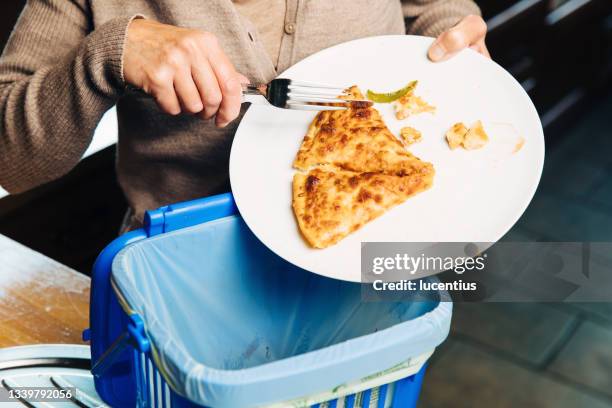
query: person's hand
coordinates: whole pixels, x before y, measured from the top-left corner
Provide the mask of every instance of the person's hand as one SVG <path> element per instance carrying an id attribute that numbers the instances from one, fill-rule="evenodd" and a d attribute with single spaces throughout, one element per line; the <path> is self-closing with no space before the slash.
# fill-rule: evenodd
<path id="1" fill-rule="evenodd" d="M 248 83 L 248 79 L 237 72 L 233 65 L 223 51 L 214 35 L 203 31 L 172 26 L 145 19 L 136 19 L 130 23 L 123 55 L 124 76 L 126 83 L 141 89 L 155 98 L 159 107 L 168 114 L 176 115 L 182 112 L 198 115 L 207 120 L 215 116 L 216 126 L 224 127 L 238 116 L 241 104 L 241 83 Z"/>
<path id="2" fill-rule="evenodd" d="M 473 49 L 488 58 L 491 58 L 485 44 L 485 38 L 487 31 L 487 27 L 485 22 L 480 16 L 474 15 L 469 15 L 461 20 L 458 24 L 441 34 L 433 43 L 428 52 L 428 57 L 435 62 L 447 60 L 460 51 L 468 47 Z"/>

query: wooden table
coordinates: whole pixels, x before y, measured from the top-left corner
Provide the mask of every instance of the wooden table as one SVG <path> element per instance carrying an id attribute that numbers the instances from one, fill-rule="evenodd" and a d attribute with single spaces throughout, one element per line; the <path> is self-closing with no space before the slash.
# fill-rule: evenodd
<path id="1" fill-rule="evenodd" d="M 88 327 L 88 312 L 90 279 L 75 271 L 0 234 L 0 348 L 4 347 L 40 343 L 68 343 L 83 344 L 81 337 L 82 330 Z"/>

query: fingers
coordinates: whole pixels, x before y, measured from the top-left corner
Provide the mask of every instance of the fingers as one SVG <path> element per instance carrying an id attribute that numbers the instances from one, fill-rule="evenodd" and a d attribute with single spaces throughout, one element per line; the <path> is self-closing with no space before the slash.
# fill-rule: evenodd
<path id="1" fill-rule="evenodd" d="M 154 97 L 159 107 L 165 112 L 172 115 L 178 115 L 181 111 L 180 104 L 173 85 L 173 79 L 174 75 L 171 69 L 167 68 L 162 68 L 149 75 L 150 79 L 150 83 L 145 87 L 145 91 Z"/>
<path id="2" fill-rule="evenodd" d="M 461 20 L 457 25 L 441 34 L 433 43 L 428 52 L 428 57 L 435 62 L 442 61 L 450 58 L 463 49 L 474 45 L 478 46 L 479 52 L 488 54 L 484 41 L 487 29 L 486 24 L 481 17 L 474 15 L 470 15 Z"/>
<path id="3" fill-rule="evenodd" d="M 223 98 L 218 112 L 216 116 L 215 124 L 220 127 L 224 127 L 239 116 L 242 100 L 242 87 L 237 75 L 233 75 L 232 77 L 223 82 L 222 88 Z"/>
<path id="4" fill-rule="evenodd" d="M 209 63 L 216 77 L 222 97 L 221 98 L 215 120 L 215 124 L 220 127 L 224 127 L 239 115 L 242 97 L 241 79 L 229 59 L 215 41 L 208 50 L 207 55 Z"/>
<path id="5" fill-rule="evenodd" d="M 215 116 L 215 124 L 220 127 L 224 127 L 238 116 L 242 100 L 242 93 L 241 82 L 249 80 L 236 72 L 234 66 L 219 46 L 215 37 L 205 36 L 201 38 L 202 44 L 196 56 L 196 61 L 192 68 L 192 75 L 200 94 L 204 107 L 201 117 L 205 119 L 209 119 Z"/>
<path id="6" fill-rule="evenodd" d="M 192 68 L 192 77 L 198 89 L 203 105 L 203 109 L 200 113 L 200 118 L 208 120 L 215 116 L 221 103 L 223 97 L 217 80 L 213 70 L 204 57 L 201 63 L 195 64 Z"/>
<path id="7" fill-rule="evenodd" d="M 215 117 L 216 126 L 225 126 L 239 115 L 242 97 L 241 83 L 249 83 L 248 79 L 237 73 L 233 65 L 221 48 L 215 36 L 210 33 L 177 27 L 154 22 L 146 24 L 137 24 L 132 27 L 130 33 L 131 42 L 129 55 L 131 59 L 130 84 L 135 85 L 154 97 L 161 110 L 169 114 L 176 115 L 180 113 L 196 114 L 206 120 Z M 156 47 L 150 47 L 151 43 L 160 44 Z"/>
<path id="8" fill-rule="evenodd" d="M 488 58 L 491 58 L 491 56 L 486 46 L 484 39 L 482 40 L 477 42 L 473 47 L 474 50 Z"/>
<path id="9" fill-rule="evenodd" d="M 143 90 L 153 96 L 161 110 L 172 115 L 177 115 L 182 112 L 196 113 L 202 111 L 202 102 L 198 92 L 197 88 L 192 79 L 190 69 L 190 62 L 188 54 L 179 48 L 170 48 L 163 53 L 156 64 L 150 64 L 146 71 L 145 79 L 143 82 Z"/>
<path id="10" fill-rule="evenodd" d="M 175 77 L 174 84 L 174 88 L 178 99 L 183 111 L 187 113 L 194 114 L 201 112 L 204 108 L 204 106 L 198 89 L 192 77 L 191 71 L 187 69 L 182 69 L 180 73 Z"/>

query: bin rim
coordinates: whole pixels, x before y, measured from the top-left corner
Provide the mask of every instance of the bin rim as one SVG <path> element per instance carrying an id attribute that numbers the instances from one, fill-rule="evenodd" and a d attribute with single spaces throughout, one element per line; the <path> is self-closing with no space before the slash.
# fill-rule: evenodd
<path id="1" fill-rule="evenodd" d="M 244 385 L 244 379 L 230 377 L 240 377 L 235 374 L 249 375 L 261 380 L 260 373 L 282 367 L 285 361 L 298 359 L 303 356 L 311 356 L 323 350 L 333 351 L 342 347 L 350 347 L 358 344 L 360 339 L 371 336 L 383 337 L 396 331 L 398 326 L 406 325 L 414 321 L 445 319 L 452 314 L 452 301 L 439 300 L 435 308 L 414 319 L 400 323 L 374 333 L 366 334 L 325 347 L 251 367 L 236 369 L 222 369 L 211 367 L 199 362 L 189 355 L 182 354 L 196 365 L 214 376 L 213 380 L 208 378 L 206 382 L 222 384 L 231 384 L 233 380 Z M 159 333 L 168 334 L 158 320 L 151 322 L 144 319 L 141 313 L 131 308 L 111 275 L 111 285 L 116 294 L 120 304 L 126 314 L 131 315 L 136 314 L 145 321 L 145 333 L 151 342 L 152 356 L 162 374 L 165 374 L 159 356 L 159 352 L 156 341 L 149 333 L 149 325 L 154 324 Z M 378 347 L 358 354 L 362 355 L 375 353 L 394 344 L 403 343 L 403 338 L 382 346 L 382 342 L 377 342 Z M 176 344 L 176 340 L 170 339 L 163 343 L 167 346 Z M 331 363 L 327 360 L 328 364 L 322 363 L 319 368 L 331 365 L 335 365 L 338 361 Z M 273 375 L 265 378 L 272 380 L 276 378 L 284 378 L 280 375 Z M 436 348 L 446 337 L 445 335 L 440 342 L 428 349 Z M 312 370 L 312 364 L 308 370 L 296 371 L 295 374 Z M 178 347 L 174 347 L 170 350 L 178 350 Z M 350 356 L 346 356 L 343 360 L 348 360 Z M 404 329 L 400 332 L 409 331 L 409 329 Z M 385 367 L 388 369 L 393 367 Z"/>

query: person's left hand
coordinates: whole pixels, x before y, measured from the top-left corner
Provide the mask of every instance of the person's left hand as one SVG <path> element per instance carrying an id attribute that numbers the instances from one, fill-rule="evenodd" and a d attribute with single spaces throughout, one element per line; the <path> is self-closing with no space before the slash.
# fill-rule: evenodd
<path id="1" fill-rule="evenodd" d="M 468 47 L 473 49 L 488 58 L 491 58 L 485 44 L 485 38 L 487 31 L 487 27 L 485 22 L 480 16 L 474 15 L 469 15 L 462 19 L 458 24 L 441 34 L 434 42 L 431 46 L 428 52 L 428 56 L 432 61 L 437 62 L 447 60 L 462 50 Z"/>

